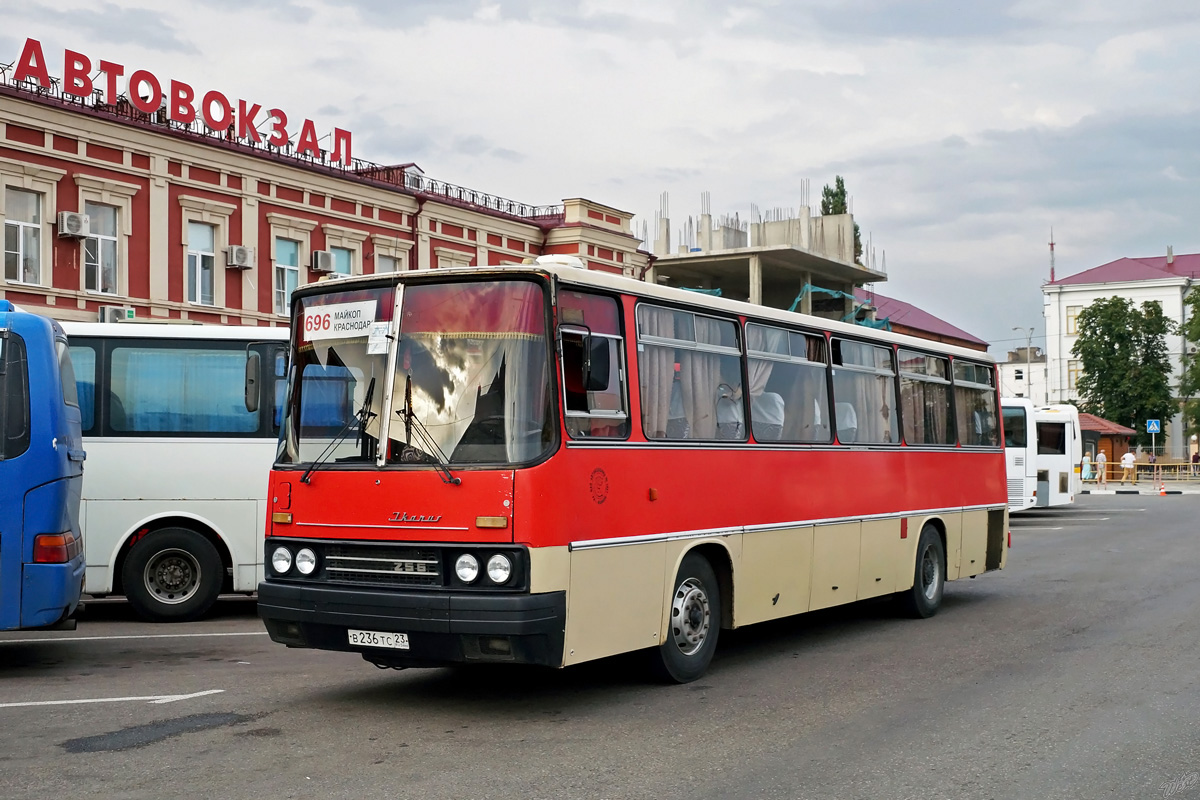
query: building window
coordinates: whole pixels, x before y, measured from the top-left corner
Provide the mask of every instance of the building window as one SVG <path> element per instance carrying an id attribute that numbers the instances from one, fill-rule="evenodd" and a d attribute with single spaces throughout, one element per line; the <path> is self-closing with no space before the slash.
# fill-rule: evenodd
<path id="1" fill-rule="evenodd" d="M 330 249 L 332 256 L 334 271 L 335 274 L 352 275 L 353 251 L 347 248 L 341 247 L 331 247 Z"/>
<path id="2" fill-rule="evenodd" d="M 1068 362 L 1067 375 L 1067 384 L 1069 390 L 1076 390 L 1078 380 L 1082 372 L 1081 367 L 1081 362 L 1078 360 L 1071 360 Z"/>
<path id="3" fill-rule="evenodd" d="M 118 294 L 118 244 L 117 231 L 118 209 L 112 206 L 98 204 L 87 202 L 85 206 L 85 213 L 89 216 L 90 234 L 84 243 L 84 259 L 85 287 L 86 291 L 114 294 Z"/>
<path id="4" fill-rule="evenodd" d="M 41 195 L 37 193 L 6 187 L 5 194 L 4 260 L 5 264 L 5 279 L 13 281 L 36 284 L 41 282 Z"/>
<path id="5" fill-rule="evenodd" d="M 291 295 L 298 285 L 299 273 L 299 259 L 300 245 L 298 241 L 277 237 L 275 241 L 275 313 L 285 315 L 289 313 Z"/>
<path id="6" fill-rule="evenodd" d="M 392 273 L 398 271 L 398 261 L 395 257 L 379 255 L 377 259 L 376 273 Z"/>
<path id="7" fill-rule="evenodd" d="M 187 280 L 187 298 L 188 302 L 204 305 L 214 305 L 214 279 L 216 252 L 216 226 L 200 223 L 188 222 Z"/>
<path id="8" fill-rule="evenodd" d="M 1083 309 L 1083 306 L 1068 306 L 1066 310 L 1066 333 L 1070 335 L 1074 335 L 1078 333 L 1077 319 L 1079 314 Z"/>

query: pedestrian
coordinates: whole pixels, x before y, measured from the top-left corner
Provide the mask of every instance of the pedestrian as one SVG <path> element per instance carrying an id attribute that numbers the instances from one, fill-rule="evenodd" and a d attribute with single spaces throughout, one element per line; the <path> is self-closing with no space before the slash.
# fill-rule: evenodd
<path id="1" fill-rule="evenodd" d="M 1199 451 L 1192 454 L 1191 458 L 1192 472 L 1193 477 L 1200 476 L 1200 451 Z"/>
<path id="2" fill-rule="evenodd" d="M 1157 485 L 1162 485 L 1162 478 L 1161 467 L 1158 465 L 1155 453 L 1152 450 L 1149 454 L 1148 460 L 1151 467 L 1152 480 L 1152 484 Z"/>
<path id="3" fill-rule="evenodd" d="M 1096 456 L 1097 486 L 1102 489 L 1106 489 L 1107 485 L 1106 481 L 1107 477 L 1107 457 L 1104 451 L 1100 450 Z"/>
<path id="4" fill-rule="evenodd" d="M 1120 463 L 1122 470 L 1121 480 L 1120 482 L 1122 486 L 1128 478 L 1133 483 L 1131 484 L 1136 485 L 1136 476 L 1135 457 L 1131 451 L 1127 451 L 1120 459 Z"/>
<path id="5" fill-rule="evenodd" d="M 1081 466 L 1081 477 L 1083 482 L 1091 481 L 1093 477 L 1091 454 L 1090 452 L 1084 454 Z"/>

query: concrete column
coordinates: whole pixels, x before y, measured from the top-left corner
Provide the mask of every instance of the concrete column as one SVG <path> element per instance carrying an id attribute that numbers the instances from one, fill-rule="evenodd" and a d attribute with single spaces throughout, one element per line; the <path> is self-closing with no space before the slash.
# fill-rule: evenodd
<path id="1" fill-rule="evenodd" d="M 805 294 L 801 302 L 800 311 L 802 313 L 811 315 L 813 311 L 812 299 L 813 297 L 811 290 Z M 812 275 L 809 271 L 802 274 L 805 285 L 811 287 L 812 283 Z"/>
<path id="2" fill-rule="evenodd" d="M 748 300 L 750 303 L 762 305 L 762 274 L 761 257 L 756 254 L 750 256 L 749 263 L 749 295 Z"/>

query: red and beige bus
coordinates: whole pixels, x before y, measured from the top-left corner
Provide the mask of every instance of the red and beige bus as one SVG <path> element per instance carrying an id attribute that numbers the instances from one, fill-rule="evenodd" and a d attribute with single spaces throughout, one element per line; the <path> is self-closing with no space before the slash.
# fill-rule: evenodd
<path id="1" fill-rule="evenodd" d="M 931 617 L 942 602 L 944 582 L 1002 568 L 1006 562 L 1007 498 L 995 365 L 985 354 L 929 341 L 541 261 L 528 266 L 430 271 L 325 281 L 296 290 L 283 424 L 271 480 L 259 611 L 273 640 L 292 646 L 356 652 L 377 666 L 395 668 L 506 662 L 561 667 L 644 648 L 664 679 L 685 682 L 698 678 L 711 662 L 719 631 L 869 598 L 892 596 L 912 616 Z"/>

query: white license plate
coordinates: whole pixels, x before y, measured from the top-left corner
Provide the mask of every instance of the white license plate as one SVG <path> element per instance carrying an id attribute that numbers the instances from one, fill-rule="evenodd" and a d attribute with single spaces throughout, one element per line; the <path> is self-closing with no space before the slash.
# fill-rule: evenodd
<path id="1" fill-rule="evenodd" d="M 382 632 L 358 630 L 348 630 L 348 640 L 350 645 L 366 646 L 408 650 L 409 646 L 408 635 L 404 633 Z"/>

